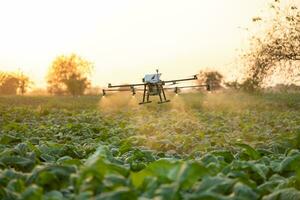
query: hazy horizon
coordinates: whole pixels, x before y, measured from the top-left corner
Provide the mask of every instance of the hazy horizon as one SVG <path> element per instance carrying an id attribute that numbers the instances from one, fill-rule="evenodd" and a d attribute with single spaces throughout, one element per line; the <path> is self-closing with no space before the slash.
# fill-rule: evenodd
<path id="1" fill-rule="evenodd" d="M 243 29 L 252 25 L 251 18 L 260 15 L 262 10 L 266 9 L 267 2 L 259 0 L 232 0 L 178 1 L 88 1 L 39 1 L 35 0 L 23 1 L 0 1 L 0 22 L 1 26 L 0 39 L 0 70 L 14 71 L 20 69 L 31 77 L 35 83 L 35 87 L 46 87 L 45 77 L 51 63 L 58 55 L 75 53 L 94 63 L 95 68 L 91 78 L 94 86 L 104 86 L 108 83 L 120 83 L 139 82 L 145 74 L 154 72 L 158 68 L 163 75 L 163 79 L 186 77 L 195 74 L 202 69 L 217 69 L 226 76 L 234 74 L 238 68 L 233 64 L 238 55 L 241 48 L 246 47 L 248 32 Z"/>

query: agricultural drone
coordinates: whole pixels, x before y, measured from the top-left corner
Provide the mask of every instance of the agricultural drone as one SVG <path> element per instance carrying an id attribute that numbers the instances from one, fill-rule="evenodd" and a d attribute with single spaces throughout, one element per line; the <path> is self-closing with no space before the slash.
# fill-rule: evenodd
<path id="1" fill-rule="evenodd" d="M 138 104 L 144 104 L 153 102 L 149 100 L 150 95 L 151 96 L 159 96 L 159 104 L 163 103 L 170 102 L 170 100 L 166 98 L 166 95 L 165 90 L 173 90 L 176 94 L 179 93 L 180 89 L 187 88 L 205 87 L 207 91 L 211 91 L 211 85 L 209 84 L 195 85 L 175 87 L 167 87 L 170 86 L 175 85 L 179 83 L 180 82 L 189 81 L 198 79 L 196 74 L 189 78 L 172 80 L 164 81 L 160 79 L 161 75 L 162 74 L 157 71 L 159 70 L 156 70 L 156 74 L 146 74 L 142 80 L 143 83 L 133 84 L 113 85 L 109 83 L 108 85 L 108 89 L 104 89 L 102 90 L 103 94 L 103 96 L 106 96 L 108 92 L 119 91 L 131 91 L 133 96 L 136 94 L 136 91 L 143 91 L 143 100 Z"/>

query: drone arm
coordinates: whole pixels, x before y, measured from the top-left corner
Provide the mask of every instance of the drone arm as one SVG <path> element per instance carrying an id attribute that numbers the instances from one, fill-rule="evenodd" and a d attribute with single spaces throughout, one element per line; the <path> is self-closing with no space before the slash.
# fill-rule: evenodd
<path id="1" fill-rule="evenodd" d="M 118 85 L 114 85 L 108 84 L 108 88 L 112 88 L 127 87 L 142 86 L 146 84 L 130 84 Z"/>
<path id="2" fill-rule="evenodd" d="M 166 81 L 162 81 L 165 83 L 171 83 L 176 84 L 178 82 L 188 81 L 193 80 L 197 80 L 198 79 L 196 74 L 195 76 L 194 74 L 193 78 L 179 79 L 172 80 Z"/>
<path id="3" fill-rule="evenodd" d="M 163 88 L 166 90 L 174 90 L 175 93 L 177 93 L 181 90 L 179 89 L 192 88 L 197 88 L 206 87 L 207 92 L 208 91 L 211 91 L 212 87 L 211 89 L 211 85 L 207 84 L 202 84 L 200 85 L 184 86 L 175 87 L 167 88 Z"/>
<path id="4" fill-rule="evenodd" d="M 110 85 L 109 83 L 108 88 L 114 88 L 112 89 L 103 89 L 102 92 L 103 96 L 106 96 L 107 92 L 112 92 L 116 91 L 114 92 L 119 91 L 117 92 L 131 91 L 134 96 L 136 93 L 136 91 L 141 91 L 142 89 L 136 88 L 133 86 L 145 85 L 143 84 L 124 85 L 112 86 L 111 87 L 111 83 Z M 131 87 L 129 88 L 119 89 L 122 87 Z"/>

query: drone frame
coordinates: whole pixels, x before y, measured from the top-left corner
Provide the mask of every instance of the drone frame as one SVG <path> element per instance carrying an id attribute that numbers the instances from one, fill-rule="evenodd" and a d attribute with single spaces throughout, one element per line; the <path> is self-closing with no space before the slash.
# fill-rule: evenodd
<path id="1" fill-rule="evenodd" d="M 131 91 L 133 96 L 136 94 L 136 91 L 143 91 L 143 100 L 138 104 L 145 104 L 153 102 L 151 101 L 150 100 L 150 96 L 159 96 L 159 99 L 158 104 L 166 103 L 171 101 L 166 97 L 166 95 L 165 90 L 169 90 L 173 89 L 176 94 L 178 93 L 180 89 L 187 88 L 193 88 L 206 87 L 206 90 L 210 91 L 211 89 L 211 85 L 209 84 L 195 85 L 191 86 L 171 87 L 173 88 L 167 87 L 163 88 L 166 84 L 167 83 L 171 83 L 171 85 L 179 84 L 177 83 L 180 82 L 194 80 L 198 79 L 197 75 L 195 75 L 191 78 L 179 79 L 164 81 L 159 80 L 159 81 L 151 83 L 152 82 L 145 82 L 144 78 L 143 81 L 145 83 L 135 84 L 130 84 L 116 85 L 108 84 L 108 89 L 103 89 L 102 91 L 104 96 L 108 93 L 106 92 L 115 91 Z M 120 90 L 120 88 L 127 88 L 129 89 L 124 89 Z M 135 87 L 140 87 L 143 86 L 143 89 L 139 88 Z M 156 70 L 158 77 L 158 70 Z M 119 88 L 117 89 L 110 89 L 112 88 Z"/>

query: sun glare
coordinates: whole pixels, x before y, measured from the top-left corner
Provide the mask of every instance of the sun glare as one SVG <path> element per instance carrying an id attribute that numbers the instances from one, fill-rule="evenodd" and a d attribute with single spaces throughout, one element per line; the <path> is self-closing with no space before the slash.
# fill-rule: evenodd
<path id="1" fill-rule="evenodd" d="M 45 75 L 50 64 L 57 55 L 66 54 L 75 52 L 93 62 L 95 66 L 93 79 L 93 83 L 97 85 L 105 85 L 109 82 L 120 82 L 119 78 L 114 74 L 119 73 L 123 75 L 121 82 L 139 81 L 142 75 L 158 66 L 162 72 L 168 72 L 164 78 L 175 78 L 178 74 L 187 75 L 198 72 L 203 67 L 219 68 L 226 72 L 226 65 L 231 62 L 235 54 L 235 49 L 239 47 L 244 36 L 242 31 L 237 27 L 245 26 L 251 21 L 251 17 L 257 13 L 262 3 L 258 0 L 208 0 L 198 1 L 194 0 L 187 2 L 174 0 L 158 1 L 139 1 L 135 0 L 121 1 L 60 1 L 56 0 L 42 1 L 35 0 L 21 1 L 0 1 L 0 22 L 1 26 L 0 39 L 0 70 L 13 70 L 20 69 L 29 74 L 38 86 L 45 86 Z"/>

